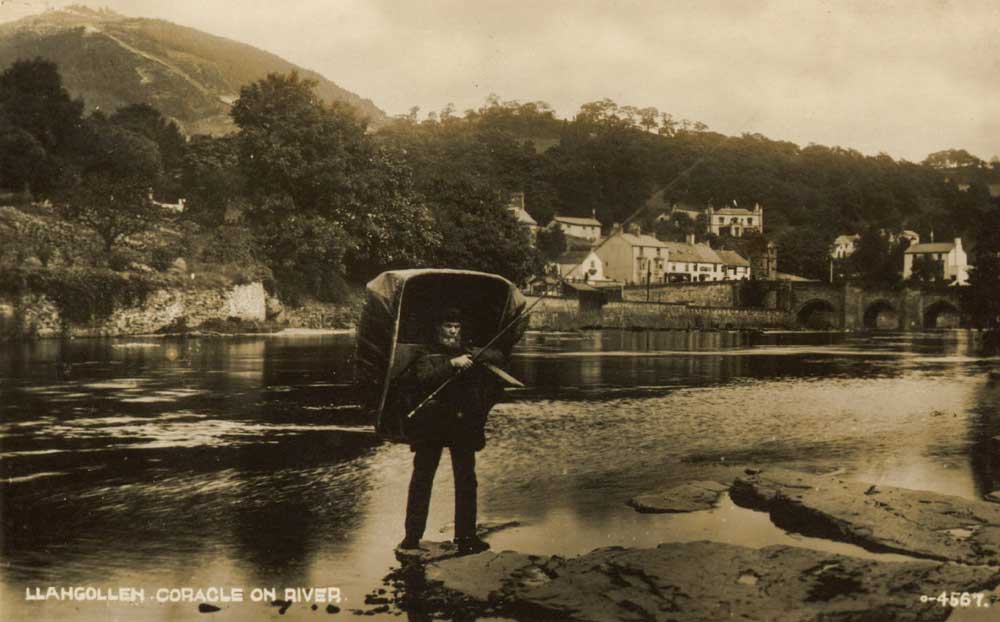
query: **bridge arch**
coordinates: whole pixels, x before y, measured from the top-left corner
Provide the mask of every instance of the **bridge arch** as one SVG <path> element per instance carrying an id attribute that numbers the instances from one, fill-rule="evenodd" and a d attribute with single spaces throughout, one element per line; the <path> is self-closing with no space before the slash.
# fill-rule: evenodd
<path id="1" fill-rule="evenodd" d="M 821 298 L 814 298 L 807 301 L 799 307 L 795 315 L 797 323 L 803 327 L 815 329 L 827 329 L 837 327 L 836 314 L 836 309 L 828 300 Z"/>
<path id="2" fill-rule="evenodd" d="M 957 328 L 960 324 L 960 312 L 956 305 L 950 301 L 945 299 L 939 299 L 924 309 L 923 316 L 923 328 Z"/>
<path id="3" fill-rule="evenodd" d="M 898 317 L 896 308 L 892 303 L 884 299 L 877 299 L 866 306 L 863 316 L 863 326 L 867 329 L 894 329 L 898 327 Z"/>

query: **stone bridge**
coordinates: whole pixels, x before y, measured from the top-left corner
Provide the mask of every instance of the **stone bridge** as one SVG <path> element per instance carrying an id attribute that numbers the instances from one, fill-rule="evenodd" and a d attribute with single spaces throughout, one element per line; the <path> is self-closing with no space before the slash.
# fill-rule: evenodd
<path id="1" fill-rule="evenodd" d="M 809 282 L 774 283 L 768 297 L 768 306 L 786 311 L 798 325 L 811 328 L 866 329 L 889 329 L 908 330 L 930 328 L 954 328 L 960 325 L 960 303 L 955 289 L 930 291 L 906 288 L 897 290 L 864 288 L 854 285 L 833 285 Z"/>

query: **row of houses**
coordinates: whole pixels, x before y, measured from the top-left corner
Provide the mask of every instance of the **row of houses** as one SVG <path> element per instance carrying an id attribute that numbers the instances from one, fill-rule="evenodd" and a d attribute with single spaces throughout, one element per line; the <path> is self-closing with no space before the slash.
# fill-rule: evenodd
<path id="1" fill-rule="evenodd" d="M 571 282 L 581 281 L 590 283 L 617 282 L 631 285 L 676 282 L 702 282 L 749 279 L 751 275 L 751 262 L 734 251 L 714 250 L 706 244 L 695 243 L 691 234 L 686 242 L 664 242 L 651 235 L 643 234 L 638 226 L 633 225 L 627 232 L 617 228 L 607 238 L 589 248 L 569 250 L 550 265 L 550 274 Z"/>

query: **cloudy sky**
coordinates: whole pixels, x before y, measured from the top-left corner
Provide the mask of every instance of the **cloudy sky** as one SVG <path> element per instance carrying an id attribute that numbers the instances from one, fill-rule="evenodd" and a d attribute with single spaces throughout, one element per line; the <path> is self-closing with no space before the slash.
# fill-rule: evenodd
<path id="1" fill-rule="evenodd" d="M 697 120 L 722 133 L 758 132 L 779 140 L 844 146 L 916 161 L 943 148 L 964 148 L 986 159 L 1000 153 L 1000 0 L 730 1 L 380 0 L 98 0 L 89 6 L 106 6 L 127 15 L 157 17 L 258 46 L 308 68 L 373 101 L 390 114 L 401 114 L 418 105 L 424 113 L 453 103 L 459 111 L 480 106 L 491 92 L 506 100 L 549 102 L 561 116 L 572 116 L 583 103 L 608 97 L 623 105 L 654 106 L 677 117 Z M 0 22 L 68 3 L 59 1 L 0 0 Z"/>

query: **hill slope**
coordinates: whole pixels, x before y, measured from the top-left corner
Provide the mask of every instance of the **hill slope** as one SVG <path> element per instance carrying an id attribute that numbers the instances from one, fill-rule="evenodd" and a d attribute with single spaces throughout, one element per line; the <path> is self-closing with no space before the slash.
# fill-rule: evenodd
<path id="1" fill-rule="evenodd" d="M 242 86 L 273 72 L 285 73 L 297 69 L 301 76 L 318 81 L 317 93 L 326 100 L 346 102 L 354 106 L 376 127 L 386 122 L 386 114 L 372 102 L 342 88 L 315 72 L 303 69 L 277 56 L 248 45 L 161 20 L 126 17 L 108 10 L 96 11 L 82 7 L 71 7 L 65 10 L 51 11 L 0 26 L 0 68 L 20 58 L 44 57 L 58 64 L 66 87 L 74 96 L 83 97 L 88 109 L 100 108 L 109 112 L 131 103 L 148 103 L 178 122 L 187 133 L 224 134 L 234 129 L 228 110 Z"/>

